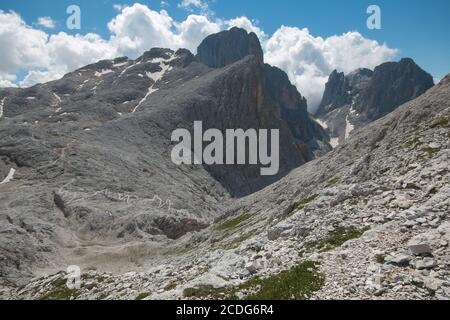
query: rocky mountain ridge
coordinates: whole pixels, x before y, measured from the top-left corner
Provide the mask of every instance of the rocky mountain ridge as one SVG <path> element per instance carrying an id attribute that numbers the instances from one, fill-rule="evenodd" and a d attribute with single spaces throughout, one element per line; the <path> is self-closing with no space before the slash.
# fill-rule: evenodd
<path id="1" fill-rule="evenodd" d="M 359 69 L 345 75 L 334 70 L 330 76 L 325 89 L 321 103 L 316 114 L 319 121 L 328 132 L 333 145 L 336 146 L 348 138 L 352 131 L 382 117 L 391 112 L 401 105 L 421 95 L 434 85 L 432 76 L 425 72 L 411 58 L 404 58 L 397 62 L 386 62 L 376 67 L 374 71 L 367 69 Z"/>

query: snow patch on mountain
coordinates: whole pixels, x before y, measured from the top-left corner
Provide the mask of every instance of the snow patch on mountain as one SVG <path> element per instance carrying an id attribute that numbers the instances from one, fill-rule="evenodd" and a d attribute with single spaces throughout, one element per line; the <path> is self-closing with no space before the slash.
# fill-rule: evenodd
<path id="1" fill-rule="evenodd" d="M 128 70 L 142 63 L 142 61 L 137 61 L 139 62 L 134 63 L 127 67 L 119 74 L 119 78 L 123 76 Z"/>
<path id="2" fill-rule="evenodd" d="M 107 74 L 114 72 L 113 70 L 109 69 L 102 69 L 102 71 L 100 72 L 96 71 L 98 72 L 95 72 L 95 76 L 98 77 L 100 77 Z"/>
<path id="3" fill-rule="evenodd" d="M 149 96 L 153 93 L 157 91 L 158 91 L 158 89 L 154 89 L 153 86 L 155 85 L 152 85 L 149 89 L 147 93 L 143 99 L 141 99 L 141 100 L 136 106 L 133 110 L 132 113 L 135 113 L 139 107 L 140 107 L 143 102 L 145 102 L 148 97 Z"/>
<path id="4" fill-rule="evenodd" d="M 62 101 L 62 99 L 55 93 L 53 93 L 53 95 L 58 101 L 60 104 Z"/>
<path id="5" fill-rule="evenodd" d="M 331 138 L 330 140 L 330 144 L 333 148 L 333 149 L 337 147 L 339 144 L 339 138 L 337 137 L 335 138 Z"/>
<path id="6" fill-rule="evenodd" d="M 82 84 L 79 86 L 78 90 L 81 90 L 87 82 L 89 82 L 90 79 L 85 79 L 87 80 L 84 80 Z"/>
<path id="7" fill-rule="evenodd" d="M 0 185 L 3 184 L 10 182 L 13 178 L 16 171 L 14 168 L 11 168 L 6 178 L 1 182 L 0 181 Z"/>
<path id="8" fill-rule="evenodd" d="M 161 71 L 155 72 L 154 73 L 146 72 L 146 76 L 153 80 L 155 83 L 161 79 L 167 71 L 169 71 L 170 66 L 164 62 L 161 62 L 160 65 Z"/>
<path id="9" fill-rule="evenodd" d="M 318 120 L 320 119 L 315 119 L 315 121 L 319 123 L 323 129 L 327 129 L 328 127 L 328 126 L 326 122 L 327 121 Z"/>
<path id="10" fill-rule="evenodd" d="M 121 62 L 123 63 L 119 63 L 113 64 L 113 67 L 116 68 L 121 67 L 128 64 L 130 62 Z"/>
<path id="11" fill-rule="evenodd" d="M 172 69 L 170 65 L 168 63 L 173 60 L 174 55 L 173 57 L 172 55 L 169 59 L 162 60 L 159 64 L 161 70 L 157 72 L 149 73 L 151 72 L 146 72 L 146 76 L 153 80 L 154 82 L 149 88 L 147 94 L 139 102 L 133 110 L 132 113 L 135 113 L 140 106 L 145 102 L 150 95 L 159 90 L 154 88 L 157 82 L 161 80 L 166 72 L 171 70 Z"/>

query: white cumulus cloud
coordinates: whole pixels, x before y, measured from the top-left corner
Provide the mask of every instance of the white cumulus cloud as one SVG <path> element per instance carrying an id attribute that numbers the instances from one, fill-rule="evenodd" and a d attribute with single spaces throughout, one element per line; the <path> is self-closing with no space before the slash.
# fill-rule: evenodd
<path id="1" fill-rule="evenodd" d="M 91 33 L 84 35 L 69 35 L 63 32 L 51 36 L 47 44 L 47 53 L 51 61 L 50 66 L 63 66 L 68 72 L 85 65 L 103 59 L 114 58 L 117 54 L 116 49 L 110 45 L 108 41 L 102 39 L 99 35 Z"/>
<path id="2" fill-rule="evenodd" d="M 37 83 L 43 83 L 57 79 L 61 78 L 65 73 L 63 70 L 53 69 L 45 71 L 33 70 L 29 71 L 25 78 L 19 82 L 19 86 L 22 87 L 29 87 Z"/>
<path id="3" fill-rule="evenodd" d="M 113 8 L 118 11 L 121 11 L 126 7 L 128 6 L 121 4 L 113 4 Z"/>
<path id="4" fill-rule="evenodd" d="M 16 80 L 17 76 L 13 74 L 3 73 L 5 72 L 0 72 L 0 88 L 3 87 L 14 87 L 18 86 L 14 83 Z"/>
<path id="5" fill-rule="evenodd" d="M 256 21 L 252 21 L 248 18 L 244 16 L 243 16 L 228 20 L 225 21 L 225 25 L 229 27 L 237 27 L 245 29 L 248 32 L 254 32 L 263 43 L 267 39 L 267 34 L 261 29 L 257 26 L 257 22 Z"/>
<path id="6" fill-rule="evenodd" d="M 196 9 L 199 9 L 202 14 L 211 14 L 212 12 L 210 11 L 208 2 L 204 0 L 182 0 L 178 5 L 179 8 L 183 8 L 189 11 L 193 12 L 195 8 Z"/>
<path id="7" fill-rule="evenodd" d="M 108 27 L 112 34 L 110 43 L 120 54 L 134 58 L 153 47 L 165 47 L 175 49 L 182 48 L 186 48 L 194 52 L 202 40 L 210 34 L 218 32 L 223 28 L 223 24 L 219 20 L 215 21 L 211 21 L 207 16 L 191 14 L 183 22 L 178 22 L 171 18 L 165 10 L 158 11 L 152 10 L 147 6 L 140 4 L 135 4 L 131 6 L 124 8 L 122 12 L 109 22 Z"/>
<path id="8" fill-rule="evenodd" d="M 199 44 L 207 35 L 218 32 L 224 27 L 219 19 L 215 22 L 202 15 L 191 14 L 182 22 L 174 21 L 165 10 L 155 11 L 144 5 L 137 3 L 131 6 L 115 6 L 121 10 L 107 25 L 111 34 L 110 39 L 103 39 L 99 35 L 91 33 L 84 35 L 72 35 L 62 32 L 51 36 L 43 31 L 35 29 L 27 25 L 19 15 L 13 12 L 7 13 L 0 11 L 0 45 L 3 49 L 3 59 L 0 59 L 0 86 L 12 86 L 16 80 L 15 73 L 22 69 L 28 70 L 28 74 L 18 84 L 22 86 L 30 86 L 35 84 L 57 79 L 67 73 L 85 65 L 103 59 L 108 59 L 124 55 L 132 58 L 136 58 L 146 51 L 153 47 L 186 48 L 194 52 Z"/>
<path id="9" fill-rule="evenodd" d="M 27 25 L 17 13 L 0 11 L 0 46 L 2 50 L 2 59 L 0 59 L 0 86 L 11 86 L 16 79 L 15 73 L 21 70 L 28 70 L 28 74 L 19 84 L 23 86 L 27 86 L 56 79 L 77 68 L 101 59 L 112 58 L 117 55 L 116 49 L 98 35 L 92 34 L 71 36 L 63 32 L 50 36 L 43 31 L 35 29 Z"/>
<path id="10" fill-rule="evenodd" d="M 219 22 L 214 22 L 210 21 L 207 17 L 199 15 L 189 15 L 186 20 L 179 24 L 177 24 L 177 29 L 179 37 L 180 46 L 188 49 L 195 53 L 198 46 L 204 38 L 211 34 L 215 33 L 220 32 L 222 28 L 222 24 Z"/>
<path id="11" fill-rule="evenodd" d="M 36 23 L 37 25 L 42 26 L 46 28 L 52 29 L 55 28 L 56 24 L 52 18 L 47 16 L 43 17 L 39 17 Z"/>
<path id="12" fill-rule="evenodd" d="M 171 47 L 176 46 L 177 40 L 172 30 L 173 24 L 173 20 L 164 9 L 159 12 L 151 10 L 147 6 L 140 4 L 133 4 L 135 5 L 122 9 L 124 10 L 108 23 L 108 27 L 112 34 L 111 41 L 111 45 L 118 49 L 121 54 L 134 57 L 146 50 L 153 47 Z"/>
<path id="13" fill-rule="evenodd" d="M 7 73 L 15 72 L 20 69 L 24 69 L 36 67 L 48 63 L 48 58 L 45 53 L 48 36 L 45 32 L 27 26 L 20 16 L 13 12 L 6 13 L 0 10 L 0 46 L 2 54 L 0 61 L 0 72 Z"/>

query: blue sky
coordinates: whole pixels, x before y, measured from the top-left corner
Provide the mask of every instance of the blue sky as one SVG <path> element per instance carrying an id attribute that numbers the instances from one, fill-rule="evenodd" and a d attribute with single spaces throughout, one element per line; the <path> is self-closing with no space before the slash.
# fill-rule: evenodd
<path id="1" fill-rule="evenodd" d="M 30 28 L 44 31 L 48 36 L 62 32 L 69 35 L 94 33 L 106 40 L 110 39 L 112 33 L 107 24 L 121 12 L 112 6 L 116 4 L 132 6 L 137 1 L 155 11 L 166 10 L 171 19 L 178 23 L 186 20 L 190 14 L 204 15 L 211 21 L 225 21 L 243 16 L 248 18 L 270 38 L 282 26 L 308 28 L 309 34 L 315 39 L 328 38 L 334 35 L 341 35 L 350 31 L 356 31 L 366 39 L 375 40 L 381 45 L 386 44 L 387 48 L 398 49 L 395 55 L 384 52 L 378 60 L 374 58 L 368 62 L 361 57 L 361 66 L 356 62 L 355 67 L 371 67 L 385 60 L 411 57 L 424 69 L 432 74 L 436 79 L 440 79 L 450 72 L 450 1 L 446 0 L 374 0 L 370 1 L 362 0 L 280 0 L 276 1 L 266 0 L 169 0 L 165 1 L 155 0 L 140 1 L 118 0 L 1 0 L 0 9 L 5 13 L 12 11 L 16 12 Z M 81 30 L 67 30 L 66 25 L 66 7 L 72 4 L 80 5 L 82 26 Z M 382 19 L 382 30 L 369 30 L 366 26 L 367 15 L 366 10 L 371 3 L 381 7 Z M 301 87 L 305 80 L 300 77 L 305 68 L 299 67 L 292 70 L 292 64 L 272 54 L 273 63 L 286 70 L 294 83 Z M 31 67 L 18 68 L 0 70 L 0 75 L 17 75 L 16 82 L 24 77 Z M 55 28 L 46 28 L 35 23 L 39 17 L 50 17 L 55 23 Z M 187 8 L 180 6 L 181 1 L 203 2 L 207 7 L 191 6 Z M 330 67 L 322 70 L 325 74 L 332 67 L 340 68 L 342 64 L 330 62 Z M 37 71 L 45 69 L 36 63 L 32 64 Z M 60 72 L 70 71 L 70 66 L 65 66 Z M 342 71 L 348 71 L 348 67 L 342 66 Z M 330 53 L 325 51 L 324 56 L 328 57 Z M 151 40 L 147 39 L 148 45 L 152 44 Z M 300 88 L 307 92 L 309 88 Z M 191 49 L 196 47 L 196 42 Z"/>
<path id="2" fill-rule="evenodd" d="M 441 78 L 450 71 L 450 0 L 395 0 L 383 1 L 347 0 L 343 1 L 335 0 L 281 0 L 277 1 L 265 0 L 215 0 L 208 4 L 217 17 L 228 19 L 243 15 L 258 21 L 261 28 L 267 33 L 273 33 L 280 25 L 308 27 L 313 35 L 326 37 L 335 34 L 340 34 L 347 31 L 356 30 L 365 36 L 385 43 L 400 50 L 400 56 L 408 56 L 414 58 L 420 65 L 437 78 Z M 161 6 L 161 1 L 92 0 L 1 0 L 0 9 L 5 11 L 14 10 L 30 24 L 40 16 L 51 16 L 57 23 L 57 28 L 50 32 L 64 31 L 71 33 L 65 26 L 66 15 L 65 10 L 69 4 L 78 4 L 82 10 L 83 27 L 79 33 L 96 32 L 105 37 L 109 35 L 107 24 L 118 11 L 113 8 L 113 4 L 131 4 L 138 2 L 148 5 L 152 9 L 166 9 L 173 18 L 181 20 L 190 13 L 178 7 L 179 1 L 167 0 L 168 6 Z M 366 26 L 366 8 L 371 4 L 378 4 L 382 11 L 382 30 L 369 30 Z"/>

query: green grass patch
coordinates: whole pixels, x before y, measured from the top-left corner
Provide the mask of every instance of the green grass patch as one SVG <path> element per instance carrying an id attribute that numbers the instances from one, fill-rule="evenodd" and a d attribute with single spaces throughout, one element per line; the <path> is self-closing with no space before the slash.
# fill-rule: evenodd
<path id="1" fill-rule="evenodd" d="M 340 180 L 340 177 L 335 177 L 327 181 L 326 186 L 326 187 L 330 187 L 337 184 Z"/>
<path id="2" fill-rule="evenodd" d="M 237 248 L 241 243 L 249 239 L 252 235 L 253 234 L 245 234 L 243 235 L 238 237 L 233 240 L 227 244 L 225 245 L 224 249 L 229 250 Z"/>
<path id="3" fill-rule="evenodd" d="M 406 189 L 421 190 L 421 188 L 414 183 L 407 183 L 406 187 L 404 188 Z"/>
<path id="4" fill-rule="evenodd" d="M 439 189 L 437 187 L 433 187 L 427 194 L 427 196 L 432 196 L 436 194 L 437 192 L 438 194 Z"/>
<path id="5" fill-rule="evenodd" d="M 142 300 L 146 298 L 151 295 L 151 292 L 143 292 L 145 293 L 141 293 L 137 296 L 136 296 L 135 300 Z"/>
<path id="6" fill-rule="evenodd" d="M 345 227 L 339 226 L 334 228 L 336 229 L 330 233 L 329 233 L 327 237 L 321 240 L 313 242 L 308 243 L 304 246 L 309 250 L 315 249 L 321 251 L 327 251 L 340 246 L 349 240 L 359 238 L 364 232 L 368 230 L 367 228 L 360 229 L 352 226 L 350 227 Z"/>
<path id="7" fill-rule="evenodd" d="M 177 255 L 181 255 L 186 254 L 192 251 L 195 248 L 191 248 L 187 247 L 189 248 L 178 248 L 174 250 L 171 252 L 170 253 L 170 254 Z"/>
<path id="8" fill-rule="evenodd" d="M 215 288 L 211 285 L 203 285 L 192 288 L 186 288 L 183 292 L 184 297 L 189 298 L 205 298 L 235 300 L 237 299 L 236 293 L 244 290 L 250 293 L 244 298 L 247 300 L 302 300 L 310 298 L 311 294 L 321 288 L 324 283 L 324 276 L 319 272 L 318 267 L 314 262 L 306 261 L 296 266 L 291 269 L 269 277 L 264 279 L 257 277 L 253 278 L 238 286 L 222 288 Z"/>
<path id="9" fill-rule="evenodd" d="M 80 295 L 80 291 L 76 289 L 71 289 L 67 287 L 66 282 L 67 284 L 67 279 L 63 278 L 59 278 L 50 283 L 50 287 L 49 291 L 39 298 L 38 300 L 69 300 L 73 297 L 75 299 Z"/>
<path id="10" fill-rule="evenodd" d="M 108 297 L 108 293 L 102 292 L 97 298 L 97 300 L 103 300 L 107 298 Z"/>
<path id="11" fill-rule="evenodd" d="M 185 288 L 183 291 L 183 296 L 186 298 L 206 298 L 210 297 L 214 299 L 218 299 L 223 298 L 226 296 L 228 288 L 215 288 L 214 286 L 210 285 L 199 285 L 199 286 L 191 288 Z"/>
<path id="12" fill-rule="evenodd" d="M 261 246 L 257 246 L 259 245 L 255 246 L 249 249 L 257 253 L 261 252 L 263 249 L 263 247 Z"/>
<path id="13" fill-rule="evenodd" d="M 106 279 L 106 278 L 100 275 L 95 275 L 95 276 L 87 274 L 83 274 L 82 276 L 81 274 L 81 280 L 82 278 L 83 282 L 90 281 L 94 281 L 98 283 L 101 283 L 105 281 Z"/>
<path id="14" fill-rule="evenodd" d="M 406 146 L 409 147 L 414 147 L 418 145 L 422 144 L 422 143 L 419 138 L 420 137 L 415 136 L 413 139 L 407 142 L 406 141 Z"/>
<path id="15" fill-rule="evenodd" d="M 431 124 L 430 128 L 443 127 L 449 127 L 450 120 L 450 116 L 443 116 L 437 120 L 432 124 Z"/>
<path id="16" fill-rule="evenodd" d="M 170 291 L 176 288 L 177 286 L 177 284 L 173 282 L 164 287 L 165 292 L 166 291 Z"/>
<path id="17" fill-rule="evenodd" d="M 302 209 L 309 203 L 313 201 L 319 197 L 319 195 L 318 194 L 314 194 L 310 196 L 301 200 L 302 201 L 292 203 L 286 210 L 286 213 L 283 215 L 282 220 L 286 219 L 294 214 L 298 211 Z"/>
<path id="18" fill-rule="evenodd" d="M 278 274 L 265 279 L 255 279 L 251 285 L 257 285 L 259 288 L 255 293 L 251 294 L 246 297 L 247 300 L 304 300 L 310 298 L 312 293 L 319 290 L 324 285 L 324 276 L 318 271 L 318 267 L 314 262 L 306 261 L 288 271 L 284 271 Z"/>
<path id="19" fill-rule="evenodd" d="M 310 196 L 301 200 L 301 201 L 294 203 L 294 206 L 291 212 L 294 212 L 302 209 L 308 204 L 312 202 L 320 196 L 318 194 L 314 194 Z"/>
<path id="20" fill-rule="evenodd" d="M 406 168 L 406 169 L 400 172 L 400 176 L 404 176 L 412 170 L 412 168 Z"/>
<path id="21" fill-rule="evenodd" d="M 216 226 L 215 229 L 219 231 L 224 231 L 236 228 L 238 226 L 242 223 L 250 218 L 252 216 L 249 214 L 244 214 L 242 215 L 237 217 L 226 221 Z"/>
<path id="22" fill-rule="evenodd" d="M 360 201 L 359 198 L 355 197 L 353 199 L 352 197 L 349 201 L 349 204 L 353 206 L 354 206 L 358 205 Z"/>
<path id="23" fill-rule="evenodd" d="M 437 148 L 425 147 L 427 148 L 423 148 L 422 151 L 426 153 L 430 158 L 434 157 L 441 149 L 442 148 Z"/>

